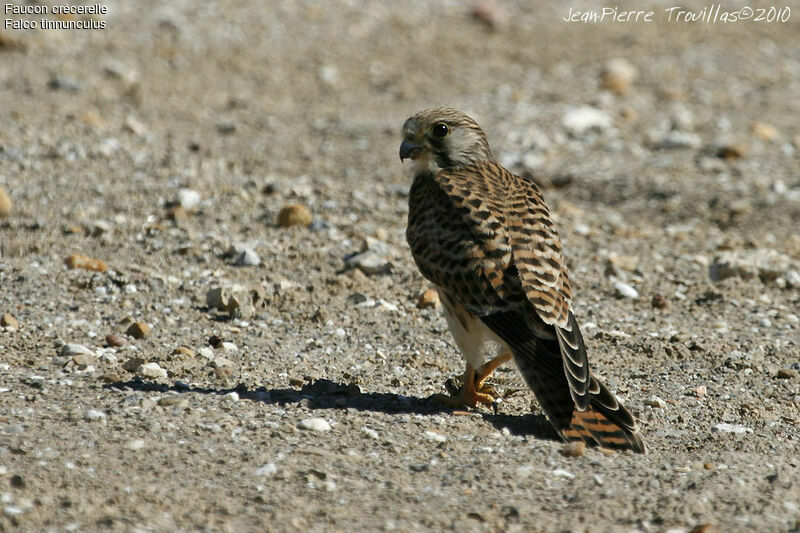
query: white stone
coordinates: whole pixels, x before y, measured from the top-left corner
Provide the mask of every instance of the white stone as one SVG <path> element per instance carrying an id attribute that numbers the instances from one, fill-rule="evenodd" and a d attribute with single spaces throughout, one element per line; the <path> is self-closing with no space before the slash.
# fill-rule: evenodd
<path id="1" fill-rule="evenodd" d="M 176 201 L 184 210 L 189 211 L 195 208 L 201 203 L 202 199 L 201 195 L 196 191 L 186 188 L 182 188 L 177 192 Z"/>
<path id="2" fill-rule="evenodd" d="M 160 378 L 167 378 L 167 371 L 161 367 L 157 363 L 151 362 L 153 363 L 146 363 L 139 366 L 137 370 L 137 374 L 141 376 L 155 379 Z"/>
<path id="3" fill-rule="evenodd" d="M 446 436 L 440 434 L 429 430 L 427 430 L 423 433 L 423 437 L 427 440 L 432 442 L 441 443 L 446 442 L 447 439 Z"/>
<path id="4" fill-rule="evenodd" d="M 395 305 L 382 299 L 380 299 L 376 302 L 375 307 L 380 310 L 394 312 L 400 309 Z"/>
<path id="5" fill-rule="evenodd" d="M 786 279 L 788 285 L 793 285 L 789 278 L 794 279 L 790 272 L 794 271 L 792 261 L 790 257 L 773 249 L 761 249 L 726 251 L 720 252 L 714 259 L 709 268 L 709 275 L 714 282 L 731 277 L 737 276 L 743 279 L 758 277 L 763 281 L 770 281 L 782 276 Z"/>
<path id="6" fill-rule="evenodd" d="M 614 288 L 617 295 L 621 297 L 626 298 L 634 299 L 639 297 L 639 293 L 635 288 L 628 284 L 623 282 L 618 281 L 614 283 Z"/>
<path id="7" fill-rule="evenodd" d="M 132 439 L 127 442 L 125 446 L 128 450 L 136 451 L 142 449 L 145 445 L 145 441 L 142 439 Z"/>
<path id="8" fill-rule="evenodd" d="M 253 249 L 247 248 L 236 258 L 235 263 L 236 266 L 257 266 L 261 264 L 261 259 L 257 253 Z"/>
<path id="9" fill-rule="evenodd" d="M 644 401 L 644 404 L 648 406 L 661 409 L 666 408 L 666 402 L 662 399 L 657 396 L 651 396 L 650 398 Z"/>
<path id="10" fill-rule="evenodd" d="M 331 426 L 325 419 L 319 418 L 310 418 L 302 420 L 298 424 L 298 428 L 305 430 L 313 431 L 318 432 L 326 432 L 331 430 Z"/>
<path id="11" fill-rule="evenodd" d="M 579 107 L 566 112 L 562 120 L 563 127 L 572 135 L 579 136 L 591 130 L 604 130 L 610 128 L 612 124 L 612 119 L 608 114 L 600 110 L 589 107 Z"/>
<path id="12" fill-rule="evenodd" d="M 742 425 L 725 423 L 720 423 L 713 427 L 718 431 L 737 434 L 752 433 L 753 430 Z"/>
<path id="13" fill-rule="evenodd" d="M 233 402 L 238 402 L 240 398 L 239 397 L 238 393 L 234 391 L 232 391 L 222 396 L 222 400 L 224 401 Z"/>
<path id="14" fill-rule="evenodd" d="M 215 358 L 215 354 L 213 349 L 211 347 L 205 346 L 203 347 L 202 347 L 197 350 L 197 354 L 204 358 L 204 359 L 211 360 Z"/>
<path id="15" fill-rule="evenodd" d="M 83 415 L 84 420 L 89 421 L 97 421 L 102 420 L 106 418 L 106 414 L 101 411 L 93 409 L 89 409 L 84 412 Z"/>
<path id="16" fill-rule="evenodd" d="M 339 73 L 338 69 L 335 65 L 327 64 L 319 68 L 318 73 L 319 78 L 325 85 L 329 86 L 333 86 L 338 82 L 339 78 Z"/>
<path id="17" fill-rule="evenodd" d="M 364 427 L 362 431 L 366 435 L 370 438 L 377 440 L 379 439 L 379 435 L 377 431 L 373 429 Z"/>
<path id="18" fill-rule="evenodd" d="M 663 137 L 658 146 L 659 148 L 666 149 L 684 149 L 682 148 L 694 149 L 699 148 L 702 144 L 702 140 L 700 136 L 694 133 L 674 130 L 669 132 Z"/>
<path id="19" fill-rule="evenodd" d="M 253 471 L 253 476 L 258 476 L 269 477 L 274 476 L 277 471 L 277 466 L 273 463 L 267 463 Z"/>
<path id="20" fill-rule="evenodd" d="M 238 347 L 234 343 L 226 341 L 222 343 L 222 347 L 225 352 L 230 353 L 234 353 L 238 351 Z"/>
<path id="21" fill-rule="evenodd" d="M 797 270 L 791 269 L 785 272 L 784 277 L 788 286 L 792 288 L 800 288 L 800 274 Z"/>
<path id="22" fill-rule="evenodd" d="M 369 249 L 364 252 L 360 253 L 349 258 L 346 262 L 349 267 L 356 267 L 366 274 L 370 275 L 382 273 L 388 271 L 390 268 L 390 263 L 384 256 Z"/>
<path id="23" fill-rule="evenodd" d="M 74 343 L 70 343 L 64 345 L 61 349 L 60 355 L 64 356 L 68 356 L 83 355 L 94 356 L 95 354 L 92 350 L 85 346 L 80 344 Z"/>
<path id="24" fill-rule="evenodd" d="M 562 477 L 570 479 L 574 479 L 575 475 L 572 473 L 566 470 L 562 469 L 557 469 L 553 471 L 553 474 L 558 477 Z"/>

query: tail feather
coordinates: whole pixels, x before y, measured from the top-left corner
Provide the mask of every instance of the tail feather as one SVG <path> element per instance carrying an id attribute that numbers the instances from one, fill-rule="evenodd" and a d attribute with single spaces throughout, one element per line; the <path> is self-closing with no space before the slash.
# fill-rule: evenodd
<path id="1" fill-rule="evenodd" d="M 566 440 L 581 440 L 591 445 L 620 449 L 630 449 L 638 453 L 645 453 L 646 449 L 642 440 L 636 433 L 635 423 L 631 414 L 596 377 L 591 376 L 590 403 L 588 410 L 582 411 L 574 409 L 569 424 L 560 431 L 562 437 Z"/>
<path id="2" fill-rule="evenodd" d="M 566 440 L 583 440 L 586 444 L 618 449 L 629 449 L 638 453 L 645 453 L 645 445 L 636 433 L 635 422 L 631 414 L 599 379 L 589 373 L 584 395 L 576 395 L 568 376 L 562 357 L 565 341 L 553 330 L 552 338 L 542 338 L 541 324 L 534 328 L 524 314 L 517 311 L 506 311 L 480 317 L 484 323 L 509 345 L 515 361 L 528 386 L 532 389 L 544 412 L 561 437 Z M 586 353 L 577 323 L 571 318 L 572 327 L 570 347 L 577 346 Z"/>

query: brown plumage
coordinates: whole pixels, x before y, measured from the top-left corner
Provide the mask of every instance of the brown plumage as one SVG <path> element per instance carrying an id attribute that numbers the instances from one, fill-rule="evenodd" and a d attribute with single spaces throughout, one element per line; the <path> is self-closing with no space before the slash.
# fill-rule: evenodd
<path id="1" fill-rule="evenodd" d="M 407 238 L 415 261 L 423 276 L 435 284 L 441 295 L 450 328 L 467 362 L 464 387 L 458 397 L 444 400 L 452 405 L 492 401 L 479 387 L 492 371 L 511 355 L 558 433 L 565 439 L 644 452 L 644 444 L 636 434 L 633 417 L 590 371 L 584 342 L 572 310 L 570 286 L 560 242 L 539 188 L 533 181 L 512 174 L 494 161 L 484 132 L 469 116 L 450 108 L 435 108 L 418 113 L 404 123 L 400 157 L 415 159 L 416 173 L 410 193 Z M 501 347 L 497 357 L 487 363 L 482 344 L 492 340 Z"/>

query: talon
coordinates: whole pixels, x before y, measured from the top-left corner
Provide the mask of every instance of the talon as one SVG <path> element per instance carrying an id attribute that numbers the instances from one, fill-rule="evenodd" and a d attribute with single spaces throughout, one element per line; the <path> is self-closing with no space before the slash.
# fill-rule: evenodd
<path id="1" fill-rule="evenodd" d="M 456 408 L 466 406 L 475 407 L 479 403 L 489 405 L 496 403 L 496 393 L 492 387 L 481 384 L 477 390 L 475 384 L 480 375 L 469 365 L 464 375 L 459 378 L 449 378 L 445 383 L 445 387 L 451 395 L 439 394 L 434 394 L 429 399 L 434 402 L 443 404 L 449 407 Z M 459 383 L 460 380 L 463 384 Z"/>

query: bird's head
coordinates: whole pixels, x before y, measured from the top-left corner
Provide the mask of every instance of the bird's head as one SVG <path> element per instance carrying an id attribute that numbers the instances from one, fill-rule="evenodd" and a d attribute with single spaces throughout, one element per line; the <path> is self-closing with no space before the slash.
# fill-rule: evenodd
<path id="1" fill-rule="evenodd" d="M 434 108 L 417 113 L 405 121 L 402 132 L 403 138 L 399 153 L 402 162 L 407 158 L 414 160 L 417 172 L 434 172 L 443 169 L 472 164 L 493 159 L 485 134 L 475 121 L 464 113 L 451 108 Z"/>

